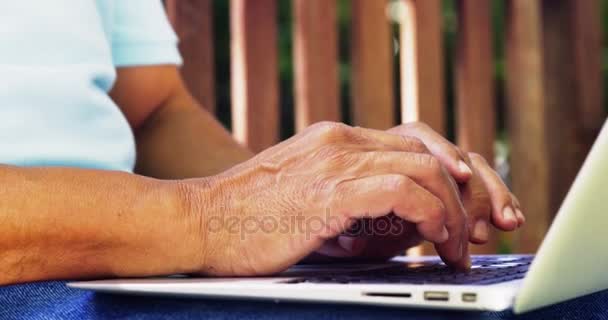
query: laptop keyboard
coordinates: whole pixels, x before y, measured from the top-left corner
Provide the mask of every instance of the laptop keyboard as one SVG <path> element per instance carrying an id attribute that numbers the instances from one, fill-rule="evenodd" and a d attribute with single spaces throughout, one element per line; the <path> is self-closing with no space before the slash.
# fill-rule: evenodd
<path id="1" fill-rule="evenodd" d="M 509 256 L 505 257 L 495 256 L 473 256 L 472 261 L 472 269 L 466 273 L 453 270 L 448 267 L 439 260 L 418 266 L 401 263 L 371 270 L 346 271 L 339 273 L 332 273 L 314 276 L 299 277 L 283 282 L 288 284 L 307 283 L 355 284 L 438 284 L 461 285 L 487 285 L 515 280 L 523 279 L 531 263 L 533 256 Z"/>

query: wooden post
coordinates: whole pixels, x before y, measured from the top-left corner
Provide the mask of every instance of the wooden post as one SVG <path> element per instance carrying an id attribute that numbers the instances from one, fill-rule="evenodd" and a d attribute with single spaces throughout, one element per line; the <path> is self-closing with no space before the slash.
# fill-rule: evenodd
<path id="1" fill-rule="evenodd" d="M 512 155 L 511 159 L 512 169 L 513 190 L 520 200 L 527 216 L 527 222 L 520 234 L 518 252 L 532 252 L 536 251 L 571 184 L 581 164 L 589 145 L 583 131 L 583 114 L 576 76 L 580 74 L 574 61 L 578 51 L 573 47 L 575 35 L 573 5 L 579 1 L 565 0 L 510 0 L 507 21 L 507 51 L 509 127 Z M 584 85 L 597 86 L 593 77 L 578 79 Z"/>
<path id="2" fill-rule="evenodd" d="M 336 0 L 294 0 L 294 62 L 295 88 L 296 130 L 300 131 L 311 124 L 322 120 L 339 121 L 341 117 L 339 105 L 338 84 L 336 6 Z"/>
<path id="3" fill-rule="evenodd" d="M 353 123 L 359 126 L 378 129 L 387 129 L 393 126 L 395 122 L 393 80 L 393 60 L 394 54 L 391 27 L 386 15 L 387 0 L 351 0 L 351 13 L 352 19 L 351 30 L 352 87 L 351 91 L 352 103 L 351 111 Z"/>
<path id="4" fill-rule="evenodd" d="M 494 94 L 494 63 L 492 45 L 491 3 L 486 0 L 458 0 L 458 31 L 456 61 L 455 63 L 457 108 L 457 135 L 458 143 L 464 150 L 478 152 L 492 164 L 494 159 L 495 121 Z"/>
<path id="5" fill-rule="evenodd" d="M 603 55 L 602 44 L 601 6 L 599 0 L 580 0 L 578 1 L 572 1 L 573 10 L 572 11 L 574 34 L 573 44 L 575 52 L 575 60 L 576 74 L 575 79 L 581 112 L 582 127 L 585 137 L 587 145 L 591 145 L 598 133 L 606 118 L 603 102 L 602 59 Z"/>
<path id="6" fill-rule="evenodd" d="M 183 59 L 183 65 L 181 69 L 181 74 L 189 90 L 198 101 L 204 107 L 213 113 L 215 109 L 214 67 L 212 17 L 212 0 L 166 0 L 165 2 L 168 16 L 180 40 L 179 45 L 179 49 Z"/>
<path id="7" fill-rule="evenodd" d="M 428 124 L 439 133 L 445 134 L 445 107 L 443 65 L 444 67 L 443 54 L 441 7 L 441 0 L 403 0 L 404 7 L 400 30 L 401 74 L 401 90 L 402 94 L 401 109 L 403 122 L 422 121 Z"/>
<path id="8" fill-rule="evenodd" d="M 230 6 L 231 42 L 231 63 L 232 113 L 233 133 L 238 141 L 247 145 L 251 150 L 258 152 L 278 142 L 279 116 L 278 100 L 277 33 L 276 19 L 277 9 L 275 0 L 231 0 Z"/>
<path id="9" fill-rule="evenodd" d="M 439 133 L 445 136 L 446 130 L 446 121 L 443 46 L 441 0 L 402 0 L 403 8 L 400 23 L 400 50 L 401 72 L 401 106 L 402 122 L 421 121 L 426 123 Z M 408 250 L 408 255 L 434 254 L 433 245 L 427 244 Z"/>
<path id="10" fill-rule="evenodd" d="M 549 156 L 550 179 L 553 190 L 549 193 L 551 214 L 555 214 L 559 208 L 584 159 L 587 148 L 582 129 L 582 114 L 576 80 L 575 50 L 573 45 L 575 41 L 572 15 L 574 3 L 580 0 L 542 0 L 543 37 L 542 41 L 544 49 L 544 82 L 546 110 L 545 116 Z M 592 79 L 586 77 L 585 84 L 592 85 Z"/>
<path id="11" fill-rule="evenodd" d="M 492 41 L 491 4 L 488 0 L 458 0 L 458 33 L 455 66 L 457 109 L 457 138 L 458 144 L 464 151 L 473 151 L 482 155 L 490 164 L 494 163 L 494 144 L 496 135 L 494 97 L 494 65 Z M 488 243 L 482 246 L 472 246 L 470 250 L 474 253 L 497 253 L 498 245 L 498 233 L 492 232 Z"/>
<path id="12" fill-rule="evenodd" d="M 543 69 L 541 7 L 540 0 L 510 0 L 508 4 L 506 26 L 507 89 L 508 120 L 511 154 L 511 170 L 513 190 L 520 201 L 526 215 L 526 224 L 520 235 L 517 250 L 533 252 L 542 240 L 551 220 L 549 200 L 548 195 L 551 191 L 548 162 L 552 160 L 548 152 L 544 116 L 546 112 L 543 85 Z"/>

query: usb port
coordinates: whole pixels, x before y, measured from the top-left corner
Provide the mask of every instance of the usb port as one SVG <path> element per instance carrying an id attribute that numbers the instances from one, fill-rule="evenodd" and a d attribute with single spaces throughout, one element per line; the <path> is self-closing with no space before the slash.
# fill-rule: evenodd
<path id="1" fill-rule="evenodd" d="M 449 293 L 445 291 L 425 291 L 424 294 L 424 299 L 428 301 L 448 301 L 449 299 Z"/>
<path id="2" fill-rule="evenodd" d="M 477 298 L 477 294 L 475 293 L 462 293 L 462 301 L 465 302 L 476 302 Z"/>

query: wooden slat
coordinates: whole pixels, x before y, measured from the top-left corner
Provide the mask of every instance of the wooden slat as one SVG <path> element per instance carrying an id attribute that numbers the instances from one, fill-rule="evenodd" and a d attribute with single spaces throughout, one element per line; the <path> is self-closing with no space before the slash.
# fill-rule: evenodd
<path id="1" fill-rule="evenodd" d="M 479 153 L 492 163 L 494 158 L 495 122 L 493 70 L 494 64 L 492 45 L 491 2 L 486 0 L 458 0 L 458 25 L 457 50 L 455 63 L 457 108 L 457 136 L 458 144 L 465 150 Z"/>
<path id="2" fill-rule="evenodd" d="M 602 54 L 603 56 L 602 41 L 601 9 L 600 0 L 581 0 L 577 1 L 572 1 L 573 8 L 572 12 L 574 33 L 574 42 L 577 92 L 579 96 L 579 102 L 582 115 L 581 120 L 587 144 L 593 141 L 598 133 L 605 119 L 606 115 L 603 107 Z"/>
<path id="3" fill-rule="evenodd" d="M 294 69 L 296 121 L 296 130 L 301 130 L 311 124 L 322 120 L 339 121 L 341 117 L 339 106 L 338 83 L 336 6 L 336 0 L 293 0 L 294 24 Z"/>
<path id="4" fill-rule="evenodd" d="M 278 139 L 279 117 L 278 99 L 277 26 L 276 18 L 277 10 L 276 0 L 231 0 L 230 7 L 231 57 L 231 85 L 233 133 L 238 141 L 247 145 L 251 150 L 258 152 L 276 143 Z"/>
<path id="5" fill-rule="evenodd" d="M 513 191 L 520 201 L 526 214 L 526 224 L 520 235 L 517 251 L 534 251 L 544 236 L 550 222 L 550 208 L 548 194 L 551 190 L 547 163 L 551 160 L 547 151 L 544 115 L 546 114 L 543 85 L 543 70 L 541 8 L 539 0 L 510 0 L 508 4 L 506 24 L 506 36 L 507 80 L 506 85 L 509 135 L 511 150 L 511 170 Z"/>
<path id="6" fill-rule="evenodd" d="M 576 74 L 574 47 L 574 32 L 572 20 L 573 3 L 579 1 L 567 0 L 543 0 L 542 5 L 543 36 L 544 82 L 546 108 L 545 119 L 547 123 L 547 142 L 549 155 L 550 179 L 553 190 L 549 193 L 551 214 L 555 214 L 562 202 L 583 161 L 587 148 L 582 129 L 580 102 L 575 78 Z M 590 79 L 584 79 L 585 83 L 591 83 Z"/>
<path id="7" fill-rule="evenodd" d="M 401 106 L 403 122 L 422 121 L 428 124 L 439 133 L 445 134 L 445 101 L 444 92 L 442 27 L 441 12 L 441 0 L 403 0 L 404 7 L 400 30 L 401 74 Z"/>
<path id="8" fill-rule="evenodd" d="M 402 122 L 421 121 L 426 123 L 442 135 L 446 133 L 445 97 L 442 25 L 441 6 L 441 0 L 402 0 L 402 15 L 400 19 L 400 47 L 401 79 L 401 106 Z M 433 246 L 427 243 L 407 251 L 408 255 L 434 254 Z"/>
<path id="9" fill-rule="evenodd" d="M 165 0 L 168 16 L 180 40 L 179 45 L 179 49 L 183 59 L 183 65 L 181 69 L 181 73 L 189 90 L 202 106 L 214 113 L 215 107 L 214 67 L 212 17 L 212 0 Z"/>
<path id="10" fill-rule="evenodd" d="M 482 155 L 490 163 L 494 163 L 494 142 L 496 135 L 495 121 L 493 71 L 494 64 L 492 44 L 491 2 L 486 0 L 459 0 L 457 4 L 458 12 L 458 32 L 456 47 L 455 71 L 456 79 L 455 84 L 456 90 L 457 138 L 458 144 L 464 151 L 473 151 Z M 481 246 L 471 246 L 471 253 L 496 253 L 498 248 L 498 236 L 497 232 L 491 232 L 488 243 Z"/>
<path id="11" fill-rule="evenodd" d="M 395 122 L 394 93 L 393 86 L 393 57 L 394 57 L 391 27 L 386 15 L 387 0 L 351 0 L 351 14 L 352 18 L 351 31 L 352 86 L 351 93 L 352 106 L 351 111 L 353 124 L 360 126 L 378 129 L 387 129 L 393 126 Z"/>
<path id="12" fill-rule="evenodd" d="M 510 137 L 512 152 L 511 160 L 513 188 L 527 214 L 527 222 L 520 234 L 518 252 L 533 252 L 537 249 L 574 178 L 581 164 L 588 146 L 582 130 L 580 102 L 576 83 L 575 51 L 573 47 L 574 35 L 571 0 L 510 0 L 507 23 L 508 107 Z"/>

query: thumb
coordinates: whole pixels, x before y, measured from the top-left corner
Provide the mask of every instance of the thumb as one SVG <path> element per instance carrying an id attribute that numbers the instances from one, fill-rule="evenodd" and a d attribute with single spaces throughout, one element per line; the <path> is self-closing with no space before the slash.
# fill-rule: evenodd
<path id="1" fill-rule="evenodd" d="M 365 249 L 367 245 L 367 239 L 362 237 L 354 237 L 342 235 L 325 242 L 316 252 L 323 255 L 331 257 L 342 258 L 354 257 L 362 254 Z"/>

